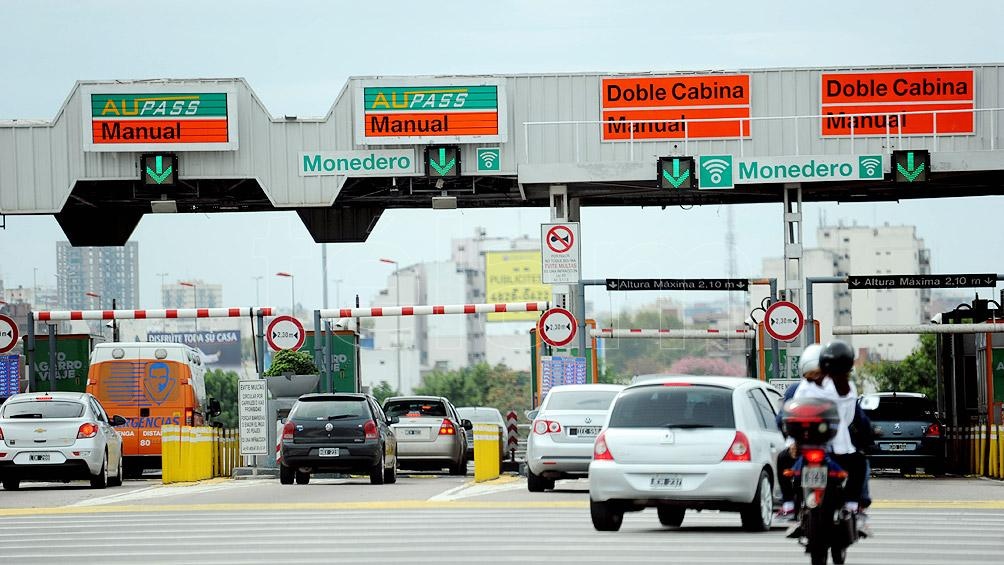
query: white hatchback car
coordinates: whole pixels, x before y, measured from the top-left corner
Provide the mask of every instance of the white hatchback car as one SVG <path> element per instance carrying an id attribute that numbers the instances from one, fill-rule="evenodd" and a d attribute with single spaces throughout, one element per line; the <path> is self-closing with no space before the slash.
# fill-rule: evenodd
<path id="1" fill-rule="evenodd" d="M 532 421 L 526 453 L 528 488 L 529 492 L 539 492 L 554 488 L 555 479 L 586 477 L 588 472 L 593 450 L 593 443 L 606 422 L 610 405 L 614 398 L 624 387 L 620 385 L 600 384 L 562 385 L 551 388 L 538 410 L 528 412 L 528 416 Z"/>
<path id="2" fill-rule="evenodd" d="M 739 511 L 744 529 L 765 532 L 772 524 L 777 453 L 784 448 L 784 440 L 775 422 L 775 414 L 781 404 L 781 394 L 772 387 L 758 380 L 736 377 L 684 376 L 647 381 L 625 388 L 613 402 L 607 426 L 596 439 L 592 461 L 589 467 L 591 516 L 595 529 L 614 532 L 620 528 L 624 513 L 654 506 L 663 525 L 680 526 L 687 508 Z"/>
<path id="3" fill-rule="evenodd" d="M 122 485 L 122 439 L 113 427 L 126 424 L 126 419 L 118 415 L 109 418 L 96 398 L 86 393 L 58 392 L 23 393 L 12 396 L 0 407 L 0 480 L 5 490 L 17 490 L 22 481 L 89 480 L 93 488 Z"/>

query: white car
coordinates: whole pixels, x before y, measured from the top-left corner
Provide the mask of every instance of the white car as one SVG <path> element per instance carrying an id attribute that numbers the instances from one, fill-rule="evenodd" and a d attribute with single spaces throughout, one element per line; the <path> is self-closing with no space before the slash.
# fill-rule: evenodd
<path id="1" fill-rule="evenodd" d="M 680 376 L 647 381 L 625 388 L 613 402 L 607 426 L 596 439 L 592 461 L 589 467 L 591 516 L 594 527 L 602 531 L 615 531 L 620 528 L 624 513 L 655 506 L 662 525 L 680 526 L 688 508 L 739 511 L 744 529 L 765 532 L 772 524 L 777 453 L 784 448 L 784 439 L 775 422 L 775 414 L 781 404 L 781 394 L 762 381 L 738 377 Z"/>
<path id="2" fill-rule="evenodd" d="M 457 407 L 457 413 L 463 419 L 468 420 L 475 424 L 488 424 L 498 426 L 499 432 L 499 454 L 500 470 L 502 464 L 505 460 L 508 432 L 505 420 L 497 408 L 479 406 L 477 407 Z M 464 431 L 467 438 L 467 456 L 470 461 L 474 461 L 474 440 L 473 429 Z"/>
<path id="3" fill-rule="evenodd" d="M 532 422 L 527 444 L 526 460 L 528 491 L 539 492 L 554 488 L 555 479 L 578 478 L 587 476 L 592 455 L 594 441 L 606 422 L 610 405 L 614 398 L 624 387 L 620 385 L 598 384 L 562 385 L 551 388 L 538 410 L 528 412 L 527 416 Z"/>
<path id="4" fill-rule="evenodd" d="M 122 464 L 122 440 L 114 428 L 127 422 L 120 415 L 109 418 L 95 397 L 86 393 L 56 392 L 24 393 L 13 395 L 0 407 L 0 480 L 5 490 L 18 490 L 22 481 L 89 480 L 93 489 L 121 485 L 123 473 Z"/>

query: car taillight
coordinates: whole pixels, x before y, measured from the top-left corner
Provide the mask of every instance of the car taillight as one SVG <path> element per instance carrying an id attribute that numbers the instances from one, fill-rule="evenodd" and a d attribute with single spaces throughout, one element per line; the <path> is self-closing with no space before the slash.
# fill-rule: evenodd
<path id="1" fill-rule="evenodd" d="M 98 429 L 96 425 L 90 422 L 79 425 L 77 437 L 78 439 L 91 438 L 95 437 L 97 433 Z"/>
<path id="2" fill-rule="evenodd" d="M 614 459 L 605 441 L 605 431 L 602 431 L 597 437 L 594 444 L 593 460 L 598 460 L 613 461 Z"/>
<path id="3" fill-rule="evenodd" d="M 439 430 L 439 435 L 456 435 L 456 430 L 454 424 L 448 419 L 444 419 Z"/>
<path id="4" fill-rule="evenodd" d="M 292 421 L 287 421 L 283 427 L 282 436 L 282 440 L 294 440 L 295 426 Z"/>
<path id="5" fill-rule="evenodd" d="M 744 433 L 740 431 L 736 431 L 735 437 L 730 447 L 721 461 L 751 461 L 750 446 L 749 442 Z"/>
<path id="6" fill-rule="evenodd" d="M 363 428 L 365 436 L 365 439 L 369 440 L 372 439 L 378 439 L 379 435 L 377 425 L 374 420 L 370 420 L 365 423 Z"/>
<path id="7" fill-rule="evenodd" d="M 194 426 L 194 414 L 192 409 L 186 409 L 185 414 L 185 421 L 187 426 Z"/>
<path id="8" fill-rule="evenodd" d="M 802 454 L 806 462 L 810 464 L 817 465 L 823 462 L 825 458 L 825 451 L 818 449 L 807 449 L 803 450 Z"/>
<path id="9" fill-rule="evenodd" d="M 0 440 L 3 440 L 4 438 L 2 430 L 2 428 L 0 428 Z"/>
<path id="10" fill-rule="evenodd" d="M 931 423 L 926 429 L 924 433 L 924 437 L 932 437 L 934 438 L 941 437 L 941 429 L 939 423 Z"/>
<path id="11" fill-rule="evenodd" d="M 535 420 L 533 424 L 533 432 L 539 435 L 545 435 L 549 433 L 561 433 L 561 426 L 557 421 L 543 420 Z"/>

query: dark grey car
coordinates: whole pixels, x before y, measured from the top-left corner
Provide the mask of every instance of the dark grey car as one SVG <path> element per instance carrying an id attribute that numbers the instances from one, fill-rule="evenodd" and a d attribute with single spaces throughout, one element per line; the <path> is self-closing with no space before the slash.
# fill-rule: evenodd
<path id="1" fill-rule="evenodd" d="M 395 483 L 397 478 L 397 441 L 391 426 L 397 419 L 387 417 L 374 399 L 367 394 L 325 393 L 303 395 L 295 403 L 283 427 L 280 455 L 280 483 L 285 484 L 308 484 L 311 473 L 328 472 L 368 474 L 371 484 Z"/>
<path id="2" fill-rule="evenodd" d="M 873 446 L 866 451 L 873 468 L 894 468 L 905 474 L 912 474 L 920 466 L 929 474 L 938 475 L 944 474 L 945 458 L 944 426 L 937 416 L 934 403 L 924 395 L 917 393 L 883 392 L 863 396 L 860 402 L 871 422 L 875 433 Z"/>

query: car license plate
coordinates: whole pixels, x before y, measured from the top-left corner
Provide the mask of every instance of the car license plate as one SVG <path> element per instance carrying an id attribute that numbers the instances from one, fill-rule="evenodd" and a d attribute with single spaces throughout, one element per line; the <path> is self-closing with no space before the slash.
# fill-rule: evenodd
<path id="1" fill-rule="evenodd" d="M 340 454 L 340 448 L 319 448 L 319 457 L 338 457 Z"/>
<path id="2" fill-rule="evenodd" d="M 682 476 L 678 475 L 653 475 L 650 479 L 650 487 L 654 489 L 680 489 L 682 486 Z"/>
<path id="3" fill-rule="evenodd" d="M 569 427 L 569 436 L 584 437 L 594 437 L 599 434 L 600 428 L 598 427 Z"/>
<path id="4" fill-rule="evenodd" d="M 885 451 L 912 451 L 916 449 L 916 445 L 911 443 L 889 443 L 884 445 Z"/>
<path id="5" fill-rule="evenodd" d="M 404 435 L 409 436 L 418 436 L 422 435 L 422 430 L 420 429 L 405 429 L 404 431 Z"/>
<path id="6" fill-rule="evenodd" d="M 809 466 L 802 469 L 801 482 L 803 488 L 815 489 L 818 488 L 825 488 L 827 484 L 828 474 L 828 468 L 825 466 Z"/>
<path id="7" fill-rule="evenodd" d="M 51 462 L 51 454 L 45 453 L 38 454 L 29 454 L 29 462 Z"/>

